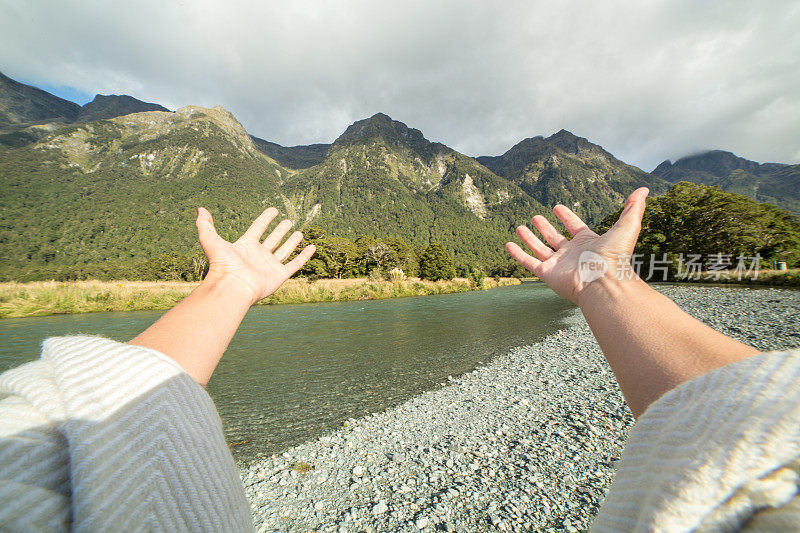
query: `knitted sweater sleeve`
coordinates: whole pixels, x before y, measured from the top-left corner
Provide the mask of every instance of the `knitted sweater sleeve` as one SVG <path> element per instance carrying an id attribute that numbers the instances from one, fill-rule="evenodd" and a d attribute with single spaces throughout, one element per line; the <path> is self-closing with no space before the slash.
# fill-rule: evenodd
<path id="1" fill-rule="evenodd" d="M 609 493 L 592 527 L 593 531 L 707 531 L 768 530 L 779 524 L 781 529 L 800 530 L 800 501 L 798 497 L 800 467 L 800 350 L 757 355 L 713 371 L 680 385 L 651 405 L 631 430 L 620 465 Z"/>
<path id="2" fill-rule="evenodd" d="M 173 360 L 156 351 L 94 337 L 73 336 L 47 339 L 40 359 L 0 374 L 0 523 L 13 530 L 104 530 L 235 531 L 252 530 L 251 516 L 238 473 L 223 436 L 221 421 L 209 396 Z"/>

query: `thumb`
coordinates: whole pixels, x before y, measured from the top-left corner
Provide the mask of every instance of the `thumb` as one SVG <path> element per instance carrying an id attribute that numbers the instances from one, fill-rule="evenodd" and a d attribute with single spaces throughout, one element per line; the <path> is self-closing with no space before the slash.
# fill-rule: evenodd
<path id="1" fill-rule="evenodd" d="M 612 228 L 621 234 L 626 241 L 630 241 L 631 246 L 635 244 L 641 229 L 641 224 L 646 206 L 646 198 L 649 193 L 649 189 L 645 187 L 641 187 L 630 194 L 627 200 L 624 208 L 618 220 Z"/>
<path id="2" fill-rule="evenodd" d="M 196 224 L 198 231 L 199 241 L 204 251 L 210 260 L 210 253 L 213 249 L 222 239 L 217 233 L 214 226 L 213 219 L 209 211 L 202 207 L 199 207 L 196 222 Z"/>

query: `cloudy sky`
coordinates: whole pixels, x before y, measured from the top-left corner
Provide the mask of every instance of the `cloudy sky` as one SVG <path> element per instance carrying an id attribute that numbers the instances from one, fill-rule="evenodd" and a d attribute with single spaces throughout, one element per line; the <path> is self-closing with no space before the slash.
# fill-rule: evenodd
<path id="1" fill-rule="evenodd" d="M 96 94 L 127 94 L 174 108 L 186 105 L 221 105 L 232 111 L 252 134 L 287 145 L 332 141 L 353 121 L 381 111 L 468 155 L 498 155 L 522 138 L 566 129 L 597 142 L 622 159 L 650 171 L 659 161 L 717 147 L 759 161 L 800 162 L 800 2 L 638 0 L 634 2 L 474 1 L 258 1 L 38 1 L 0 0 L 0 71 L 23 82 L 39 86 L 83 103 Z"/>

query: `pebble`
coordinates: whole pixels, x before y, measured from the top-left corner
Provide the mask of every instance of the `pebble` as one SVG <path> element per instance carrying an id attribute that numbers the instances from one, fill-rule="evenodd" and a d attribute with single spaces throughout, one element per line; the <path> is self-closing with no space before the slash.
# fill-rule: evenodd
<path id="1" fill-rule="evenodd" d="M 565 318 L 564 328 L 532 345 L 517 348 L 438 388 L 382 412 L 347 422 L 347 427 L 250 466 L 240 471 L 258 531 L 445 531 L 514 531 L 553 530 L 582 531 L 588 529 L 610 486 L 633 420 L 606 361 L 578 309 Z M 800 290 L 663 285 L 657 288 L 688 312 L 714 328 L 763 351 L 800 347 Z M 324 482 L 288 470 L 300 460 L 310 464 Z"/>

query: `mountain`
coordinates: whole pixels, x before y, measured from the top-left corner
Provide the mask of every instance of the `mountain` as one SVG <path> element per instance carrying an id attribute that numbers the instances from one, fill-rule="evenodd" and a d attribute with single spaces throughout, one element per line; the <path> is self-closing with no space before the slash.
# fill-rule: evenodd
<path id="1" fill-rule="evenodd" d="M 282 146 L 276 143 L 264 140 L 257 137 L 251 136 L 256 148 L 279 163 L 283 166 L 290 169 L 304 169 L 315 165 L 321 163 L 331 144 L 316 144 L 287 147 Z"/>
<path id="2" fill-rule="evenodd" d="M 113 118 L 133 113 L 152 111 L 170 111 L 161 105 L 144 102 L 127 95 L 96 95 L 93 101 L 82 106 L 55 96 L 38 88 L 20 83 L 0 73 L 0 146 L 22 146 L 36 141 L 67 123 L 84 122 Z"/>
<path id="3" fill-rule="evenodd" d="M 598 222 L 611 212 L 637 187 L 648 186 L 655 195 L 664 192 L 669 185 L 665 180 L 647 173 L 636 167 L 620 161 L 601 147 L 564 129 L 546 138 L 540 136 L 524 139 L 500 156 L 483 156 L 475 158 L 490 170 L 517 185 L 540 203 L 549 206 L 562 203 L 570 207 L 590 224 Z"/>
<path id="4" fill-rule="evenodd" d="M 169 110 L 161 105 L 144 102 L 127 95 L 101 95 L 97 94 L 93 101 L 84 105 L 79 112 L 76 120 L 82 122 L 87 122 L 98 120 L 109 119 L 133 113 L 153 111 L 169 112 Z"/>
<path id="5" fill-rule="evenodd" d="M 618 209 L 628 192 L 643 184 L 659 194 L 669 182 L 620 161 L 599 146 L 563 130 L 551 136 L 525 139 L 500 156 L 474 159 L 443 144 L 426 139 L 422 132 L 381 113 L 353 123 L 331 144 L 286 147 L 250 135 L 231 113 L 222 108 L 183 107 L 174 112 L 124 96 L 99 96 L 84 108 L 5 78 L 0 85 L 0 109 L 13 130 L 0 136 L 0 279 L 64 279 L 142 275 L 139 265 L 171 257 L 189 261 L 199 251 L 193 223 L 198 205 L 211 209 L 221 235 L 235 239 L 265 206 L 274 205 L 300 229 L 317 236 L 327 232 L 333 247 L 341 237 L 363 244 L 377 238 L 392 241 L 397 249 L 412 249 L 393 238 L 401 238 L 418 250 L 436 240 L 454 254 L 456 268 L 502 271 L 511 263 L 502 247 L 517 225 L 528 221 L 534 213 L 547 213 L 555 203 L 566 203 L 592 223 Z M 774 172 L 775 180 L 762 180 L 757 193 L 767 197 L 789 196 L 797 185 L 795 166 L 757 166 Z M 725 179 L 729 183 L 739 170 L 734 170 Z"/>
<path id="6" fill-rule="evenodd" d="M 192 254 L 198 251 L 194 226 L 197 206 L 205 206 L 215 214 L 220 232 L 230 239 L 242 234 L 254 215 L 268 205 L 281 205 L 280 181 L 283 168 L 256 149 L 249 135 L 230 113 L 221 108 L 183 107 L 174 113 L 156 111 L 131 114 L 107 120 L 67 125 L 26 146 L 0 148 L 0 270 L 2 279 L 44 279 L 96 275 L 122 265 L 139 263 L 160 254 Z"/>
<path id="7" fill-rule="evenodd" d="M 155 111 L 136 113 L 107 120 L 69 124 L 25 146 L 0 148 L 0 260 L 3 279 L 41 279 L 103 275 L 111 277 L 121 266 L 137 264 L 160 254 L 192 254 L 198 251 L 193 224 L 196 207 L 202 204 L 213 212 L 221 235 L 232 238 L 244 231 L 253 215 L 268 205 L 275 205 L 300 228 L 320 227 L 335 236 L 401 237 L 420 247 L 435 239 L 455 254 L 457 266 L 476 265 L 485 268 L 508 261 L 501 247 L 518 223 L 545 209 L 517 186 L 493 174 L 476 161 L 439 143 L 430 142 L 419 132 L 382 114 L 354 123 L 329 148 L 320 163 L 301 170 L 286 168 L 264 153 L 230 113 L 221 108 L 184 107 L 173 113 Z"/>
<path id="8" fill-rule="evenodd" d="M 681 158 L 673 163 L 669 160 L 664 161 L 653 170 L 653 174 L 673 183 L 684 181 L 711 186 L 716 186 L 727 192 L 741 194 L 762 202 L 772 203 L 800 217 L 800 165 L 793 165 L 774 163 L 760 163 L 739 157 L 728 151 L 714 150 Z"/>
<path id="9" fill-rule="evenodd" d="M 434 240 L 444 243 L 455 254 L 457 265 L 474 264 L 486 265 L 502 258 L 502 246 L 512 233 L 514 226 L 545 209 L 513 183 L 493 174 L 475 160 L 439 143 L 428 141 L 419 131 L 380 113 L 369 118 L 355 122 L 331 145 L 321 163 L 290 175 L 282 182 L 282 189 L 293 216 L 305 225 L 321 226 L 334 235 L 351 238 L 361 235 L 390 235 L 404 238 L 417 245 L 425 245 Z"/>
<path id="10" fill-rule="evenodd" d="M 32 125 L 55 121 L 66 122 L 71 122 L 76 119 L 81 109 L 79 105 L 55 96 L 38 88 L 20 83 L 6 76 L 0 72 L 0 133 L 6 133 L 16 131 Z"/>

